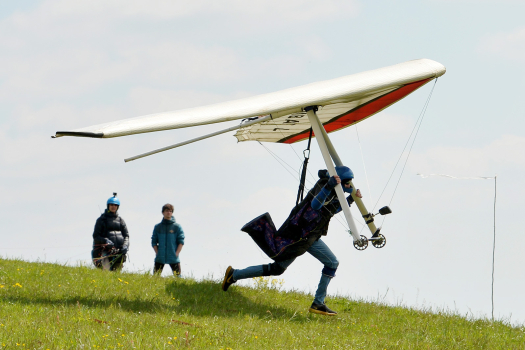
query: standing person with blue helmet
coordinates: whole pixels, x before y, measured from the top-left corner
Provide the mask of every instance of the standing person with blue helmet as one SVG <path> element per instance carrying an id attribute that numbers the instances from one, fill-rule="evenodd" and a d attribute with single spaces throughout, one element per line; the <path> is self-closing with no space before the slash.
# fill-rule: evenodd
<path id="1" fill-rule="evenodd" d="M 304 199 L 292 209 L 291 213 L 280 229 L 276 230 L 269 214 L 265 213 L 245 225 L 241 230 L 248 233 L 265 253 L 275 261 L 273 263 L 248 267 L 244 269 L 233 269 L 231 265 L 226 270 L 222 285 L 222 290 L 227 291 L 230 285 L 242 279 L 264 276 L 277 276 L 282 274 L 295 260 L 299 256 L 307 252 L 320 261 L 324 266 L 315 296 L 309 312 L 325 315 L 336 315 L 337 313 L 324 304 L 328 286 L 338 267 L 339 263 L 336 257 L 326 244 L 320 238 L 327 234 L 329 222 L 333 215 L 341 211 L 341 207 L 334 190 L 337 184 L 342 184 L 343 190 L 351 194 L 346 198 L 349 205 L 353 203 L 351 181 L 354 177 L 353 173 L 347 166 L 339 166 L 335 168 L 338 175 L 330 177 L 327 170 L 320 170 L 318 174 L 320 178 Z M 361 194 L 358 189 L 355 195 L 361 199 Z"/>
<path id="2" fill-rule="evenodd" d="M 173 205 L 167 203 L 162 208 L 163 220 L 155 226 L 152 234 L 151 243 L 156 255 L 155 257 L 153 274 L 161 274 L 165 264 L 169 264 L 174 275 L 180 276 L 181 272 L 180 260 L 179 255 L 183 247 L 185 235 L 181 225 L 176 222 L 173 215 L 174 209 Z"/>
<path id="3" fill-rule="evenodd" d="M 129 246 L 129 235 L 126 223 L 118 214 L 118 210 L 120 206 L 120 200 L 116 197 L 117 193 L 113 193 L 113 197 L 110 197 L 107 201 L 107 207 L 105 212 L 97 219 L 94 230 L 93 237 L 93 244 L 92 257 L 94 265 L 98 268 L 112 270 L 121 270 L 125 261 Z"/>

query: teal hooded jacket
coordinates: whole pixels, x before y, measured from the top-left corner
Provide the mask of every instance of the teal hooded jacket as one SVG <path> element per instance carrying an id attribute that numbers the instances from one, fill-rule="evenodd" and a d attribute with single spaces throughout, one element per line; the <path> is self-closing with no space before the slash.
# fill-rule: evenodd
<path id="1" fill-rule="evenodd" d="M 183 230 L 179 223 L 177 224 L 173 215 L 170 220 L 163 219 L 160 223 L 155 226 L 151 241 L 153 247 L 158 246 L 158 252 L 155 259 L 155 262 L 165 264 L 179 263 L 180 259 L 176 255 L 176 251 L 179 244 L 184 245 L 184 238 L 185 238 Z"/>

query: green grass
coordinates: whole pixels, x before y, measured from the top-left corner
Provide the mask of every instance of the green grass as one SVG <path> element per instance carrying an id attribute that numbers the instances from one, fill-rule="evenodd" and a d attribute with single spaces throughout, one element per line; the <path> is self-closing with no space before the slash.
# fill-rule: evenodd
<path id="1" fill-rule="evenodd" d="M 227 293 L 221 291 L 219 281 L 178 278 L 165 278 L 143 274 L 110 273 L 87 267 L 70 267 L 53 264 L 0 259 L 0 349 L 114 349 L 118 348 L 157 349 L 358 349 L 525 349 L 525 328 L 484 320 L 471 320 L 446 312 L 434 313 L 342 298 L 330 298 L 327 303 L 340 314 L 334 318 L 307 313 L 312 297 L 298 292 L 279 292 L 280 283 L 265 279 L 255 280 L 253 289 L 233 285 Z"/>

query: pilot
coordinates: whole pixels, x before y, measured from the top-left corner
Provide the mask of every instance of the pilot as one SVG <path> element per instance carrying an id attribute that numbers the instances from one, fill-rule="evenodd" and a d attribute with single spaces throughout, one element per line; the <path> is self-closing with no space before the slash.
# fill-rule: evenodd
<path id="1" fill-rule="evenodd" d="M 327 232 L 329 223 L 332 216 L 342 210 L 335 191 L 336 184 L 342 184 L 343 191 L 351 194 L 346 198 L 349 205 L 353 203 L 351 181 L 354 177 L 353 173 L 347 166 L 336 166 L 337 175 L 330 177 L 327 170 L 320 170 L 318 174 L 320 178 L 308 194 L 305 199 L 293 208 L 289 216 L 280 229 L 276 230 L 269 214 L 265 213 L 245 225 L 241 230 L 248 233 L 265 253 L 275 261 L 273 263 L 248 267 L 244 269 L 233 269 L 231 265 L 226 270 L 222 285 L 222 289 L 226 292 L 230 285 L 242 279 L 264 276 L 277 276 L 282 274 L 297 257 L 307 252 L 317 259 L 324 265 L 314 300 L 308 312 L 326 315 L 336 315 L 337 313 L 324 304 L 328 286 L 338 267 L 339 261 L 329 248 L 321 239 Z M 358 198 L 362 198 L 361 194 L 358 189 L 355 194 Z"/>
<path id="2" fill-rule="evenodd" d="M 120 200 L 116 197 L 117 193 L 113 193 L 113 197 L 108 199 L 106 211 L 97 219 L 93 234 L 93 244 L 92 257 L 94 265 L 98 268 L 112 271 L 121 270 L 126 259 L 126 255 L 128 251 L 129 243 L 129 235 L 125 220 L 118 215 L 118 210 L 120 206 Z"/>

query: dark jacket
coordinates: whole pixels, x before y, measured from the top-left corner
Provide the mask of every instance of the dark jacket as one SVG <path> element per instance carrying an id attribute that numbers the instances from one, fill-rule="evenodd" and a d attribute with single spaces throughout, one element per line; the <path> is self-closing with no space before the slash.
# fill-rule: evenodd
<path id="1" fill-rule="evenodd" d="M 334 190 L 323 190 L 327 194 L 321 193 L 329 179 L 321 178 L 308 193 L 304 200 L 293 208 L 289 216 L 278 231 L 277 235 L 282 237 L 289 238 L 296 240 L 308 236 L 315 236 L 317 240 L 320 236 L 327 235 L 328 227 L 331 218 L 337 213 L 342 210 Z M 324 204 L 319 210 L 315 210 L 312 205 L 314 199 L 319 200 Z M 354 201 L 350 195 L 347 200 L 350 205 Z"/>
<path id="2" fill-rule="evenodd" d="M 97 220 L 95 226 L 93 236 L 93 244 L 95 249 L 106 243 L 106 238 L 113 242 L 116 248 L 120 248 L 124 246 L 129 247 L 129 233 L 125 221 L 118 215 L 106 210 Z"/>
<path id="3" fill-rule="evenodd" d="M 276 230 L 270 215 L 266 213 L 256 218 L 244 226 L 241 230 L 248 233 L 260 248 L 271 258 L 276 261 L 281 261 L 297 257 L 305 253 L 310 246 L 322 236 L 327 234 L 329 223 L 332 216 L 342 210 L 334 190 L 323 189 L 328 182 L 328 178 L 322 177 L 308 193 L 304 200 L 294 207 L 289 216 L 280 228 Z M 318 211 L 312 207 L 314 198 L 323 204 Z M 349 205 L 353 202 L 352 196 L 348 196 L 347 201 Z"/>
<path id="4" fill-rule="evenodd" d="M 151 242 L 152 246 L 158 246 L 158 252 L 155 259 L 155 262 L 163 264 L 167 264 L 180 263 L 180 258 L 176 255 L 176 251 L 179 244 L 184 245 L 184 233 L 180 224 L 177 224 L 173 215 L 170 220 L 162 219 L 161 223 L 156 225 L 153 231 Z"/>

